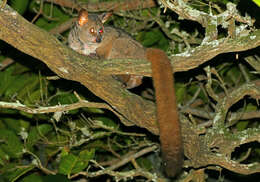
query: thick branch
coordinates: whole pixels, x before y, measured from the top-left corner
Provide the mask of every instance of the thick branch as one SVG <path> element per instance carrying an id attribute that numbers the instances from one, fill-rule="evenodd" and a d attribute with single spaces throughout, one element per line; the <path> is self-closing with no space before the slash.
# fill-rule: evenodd
<path id="1" fill-rule="evenodd" d="M 218 102 L 217 107 L 216 105 L 217 111 L 216 109 L 216 114 L 213 120 L 213 129 L 217 130 L 215 131 L 220 131 L 224 125 L 225 119 L 228 111 L 231 106 L 240 100 L 247 95 L 249 95 L 253 98 L 258 99 L 260 98 L 260 82 L 254 81 L 256 82 L 250 82 L 238 87 L 238 88 L 233 90 L 230 94 L 226 96 Z"/>
<path id="2" fill-rule="evenodd" d="M 104 75 L 96 64 L 97 60 L 90 60 L 76 53 L 60 42 L 53 36 L 52 36 L 47 32 L 31 24 L 14 11 L 9 6 L 5 6 L 5 8 L 0 10 L 0 38 L 21 51 L 38 59 L 44 62 L 47 66 L 61 77 L 71 80 L 77 81 L 81 83 L 85 86 L 92 92 L 107 102 L 116 110 L 121 114 L 121 121 L 128 125 L 132 125 L 134 124 L 146 128 L 153 133 L 158 134 L 157 124 L 155 118 L 155 108 L 153 103 L 144 100 L 140 97 L 129 92 L 125 89 L 123 89 L 121 85 L 110 76 Z"/>
<path id="3" fill-rule="evenodd" d="M 129 61 L 125 60 L 109 60 L 99 61 L 84 57 L 79 55 L 59 42 L 57 39 L 45 31 L 34 26 L 25 20 L 7 6 L 0 10 L 0 38 L 23 52 L 32 56 L 46 63 L 55 73 L 64 78 L 80 82 L 92 92 L 110 104 L 110 106 L 120 113 L 121 119 L 124 118 L 125 124 L 134 124 L 146 128 L 152 132 L 158 134 L 157 126 L 155 121 L 154 106 L 151 102 L 146 101 L 122 88 L 120 84 L 109 76 L 112 73 L 124 74 L 125 72 L 134 73 L 140 73 L 146 75 L 150 75 L 150 65 L 144 60 L 131 60 L 131 69 L 129 66 Z M 215 134 L 216 144 L 207 138 L 214 135 L 197 135 L 196 129 L 186 121 L 182 126 L 185 149 L 185 154 L 192 164 L 189 166 L 198 167 L 204 167 L 211 164 L 219 165 L 236 172 L 247 174 L 255 172 L 259 172 L 259 166 L 251 170 L 249 165 L 242 165 L 224 157 L 226 154 L 224 150 L 213 153 L 210 147 L 223 148 L 223 146 L 231 146 L 230 153 L 239 144 L 259 140 L 258 131 L 250 135 L 245 135 L 251 138 L 240 136 L 231 140 L 225 140 L 222 134 L 218 139 Z M 210 42 L 200 46 L 185 53 L 171 56 L 176 71 L 182 71 L 191 69 L 196 67 L 219 54 L 229 52 L 242 51 L 254 48 L 260 45 L 260 30 L 257 30 L 249 35 L 235 39 L 231 39 L 227 38 Z M 232 101 L 228 101 L 223 100 L 223 105 L 219 104 L 219 108 L 226 110 L 235 102 L 240 99 L 245 95 L 250 95 L 259 99 L 259 85 L 248 84 L 246 89 L 251 88 L 248 92 L 237 93 L 233 91 L 234 96 L 227 99 L 233 99 Z M 224 121 L 215 116 L 214 125 L 215 125 Z M 235 145 L 230 145 L 231 142 L 242 142 Z M 211 132 L 220 132 L 220 130 L 207 130 Z M 218 142 L 222 140 L 227 143 Z M 183 116 L 180 120 L 184 121 Z M 120 70 L 117 68 L 120 64 Z"/>
<path id="4" fill-rule="evenodd" d="M 260 46 L 260 30 L 257 30 L 245 36 L 236 38 L 237 39 L 224 38 L 207 43 L 191 49 L 183 53 L 170 56 L 172 63 L 175 72 L 186 71 L 196 68 L 202 64 L 210 60 L 216 56 L 220 54 L 232 52 L 239 52 L 244 51 L 255 48 Z M 100 62 L 98 63 L 102 69 L 102 72 L 109 75 L 110 73 L 116 74 L 122 74 L 127 72 L 131 74 L 140 74 L 146 76 L 151 76 L 150 67 L 150 63 L 144 60 L 131 60 L 131 69 L 129 66 L 129 62 L 124 59 L 112 59 L 107 62 Z"/>
<path id="5" fill-rule="evenodd" d="M 211 59 L 220 54 L 224 53 L 245 51 L 254 48 L 258 47 L 260 44 L 260 30 L 256 30 L 246 35 L 241 36 L 238 32 L 237 37 L 233 39 L 230 37 L 220 39 L 205 43 L 195 48 L 190 49 L 187 51 L 180 54 L 170 56 L 175 72 L 186 71 L 195 68 Z M 199 22 L 201 24 L 206 27 L 209 22 L 216 21 L 216 26 L 225 23 L 228 19 L 233 17 L 238 21 L 252 26 L 252 20 L 240 16 L 234 4 L 230 3 L 227 6 L 227 10 L 222 13 L 218 15 L 210 15 L 204 12 L 195 9 L 190 7 L 185 3 L 179 1 L 174 4 L 168 1 L 161 0 L 164 5 L 174 11 L 178 14 L 186 19 L 188 19 Z M 146 76 L 151 76 L 150 67 L 150 63 L 144 60 L 133 60 L 120 59 L 116 60 L 111 60 L 103 62 L 99 61 L 98 63 L 102 73 L 110 75 L 113 73 L 114 75 L 127 73 L 132 74 L 138 74 Z M 66 7 L 73 7 L 77 5 L 70 0 L 48 0 Z M 141 1 L 137 1 L 143 5 L 148 4 L 155 5 L 153 1 L 147 0 Z M 127 5 L 129 1 L 125 0 L 114 6 L 119 6 L 132 7 Z M 109 3 L 113 3 L 108 6 L 103 7 L 114 7 L 113 2 L 106 2 Z M 138 6 L 135 7 L 142 7 L 137 3 L 132 3 Z M 129 62 L 131 62 L 131 67 L 129 67 Z M 102 3 L 99 5 L 102 7 Z M 149 7 L 148 5 L 143 7 Z M 91 7 L 90 5 L 87 6 Z"/>

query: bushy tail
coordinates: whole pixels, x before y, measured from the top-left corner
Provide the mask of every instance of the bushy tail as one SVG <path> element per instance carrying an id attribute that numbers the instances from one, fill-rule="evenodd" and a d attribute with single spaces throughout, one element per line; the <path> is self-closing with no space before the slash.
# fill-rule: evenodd
<path id="1" fill-rule="evenodd" d="M 183 160 L 183 148 L 181 134 L 180 124 L 179 122 L 175 95 L 173 74 L 171 64 L 166 54 L 162 50 L 150 48 L 146 51 L 147 60 L 151 62 L 152 68 L 152 76 L 155 89 L 156 100 L 157 108 L 157 118 L 159 126 L 161 147 L 165 171 L 168 177 L 174 177 L 180 170 L 182 166 Z"/>

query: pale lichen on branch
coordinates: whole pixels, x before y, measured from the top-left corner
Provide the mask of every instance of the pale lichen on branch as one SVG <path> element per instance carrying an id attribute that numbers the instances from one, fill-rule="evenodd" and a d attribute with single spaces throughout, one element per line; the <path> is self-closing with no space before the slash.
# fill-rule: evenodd
<path id="1" fill-rule="evenodd" d="M 116 114 L 125 125 L 137 125 L 147 129 L 154 134 L 158 134 L 158 130 L 154 112 L 155 108 L 153 103 L 131 93 L 127 91 L 117 82 L 110 75 L 122 74 L 127 72 L 133 74 L 139 74 L 147 76 L 151 75 L 150 64 L 144 60 L 131 60 L 126 59 L 98 60 L 81 56 L 69 49 L 48 33 L 36 27 L 25 20 L 6 5 L 0 12 L 0 39 L 5 41 L 19 50 L 38 59 L 46 64 L 57 74 L 61 77 L 79 82 L 85 86 L 96 95 L 108 103 L 93 103 L 81 100 L 77 103 L 46 107 L 38 107 L 32 108 L 20 103 L 16 103 L 0 102 L 0 107 L 15 109 L 34 114 L 53 112 L 60 112 L 67 111 L 83 107 L 91 107 L 108 109 Z M 208 74 L 207 81 L 208 87 L 205 92 L 216 102 L 215 108 L 209 113 L 205 112 L 201 114 L 197 112 L 198 116 L 204 116 L 208 121 L 209 125 L 192 125 L 185 116 L 180 117 L 183 123 L 182 131 L 185 145 L 186 167 L 199 168 L 205 168 L 209 165 L 221 166 L 235 172 L 243 174 L 251 174 L 256 172 L 260 172 L 259 164 L 242 164 L 230 158 L 231 152 L 242 144 L 259 141 L 259 129 L 247 129 L 241 132 L 237 132 L 231 133 L 229 129 L 232 125 L 227 122 L 229 109 L 236 103 L 247 95 L 256 100 L 260 98 L 259 84 L 255 83 L 249 82 L 237 88 L 233 91 L 228 92 L 228 95 L 217 95 L 212 88 L 212 77 Z M 178 1 L 161 1 L 165 6 L 175 12 L 183 18 L 198 22 L 207 29 L 203 44 L 196 47 L 192 47 L 182 53 L 170 55 L 175 72 L 191 70 L 200 66 L 218 55 L 225 53 L 245 51 L 260 46 L 260 29 L 251 29 L 253 22 L 251 18 L 247 17 L 242 17 L 237 11 L 233 4 L 228 4 L 227 10 L 218 15 L 214 15 L 192 9 L 183 1 Z M 149 179 L 154 179 L 156 176 L 143 171 L 135 170 L 128 173 L 112 171 L 114 168 L 110 170 L 103 170 L 91 173 L 86 172 L 77 174 L 73 176 L 82 175 L 93 177 L 104 174 L 108 174 L 112 176 L 131 177 L 139 175 L 145 176 Z M 227 29 L 229 26 L 229 36 L 219 39 L 216 27 L 220 25 Z M 260 72 L 259 60 L 251 58 L 246 59 L 247 62 L 252 64 L 256 71 Z M 159 19 L 154 18 L 161 27 L 166 28 L 168 27 Z M 233 27 L 235 21 L 242 24 L 238 26 Z M 70 2 L 69 1 L 52 1 L 55 3 Z M 200 136 L 197 131 L 202 128 L 203 131 Z M 131 160 L 131 158 L 127 158 L 123 165 Z M 131 61 L 131 68 L 129 65 L 130 60 Z M 225 84 L 221 82 L 223 88 Z M 227 23 L 229 19 L 233 20 Z M 242 119 L 237 116 L 236 119 Z M 235 33 L 235 36 L 230 34 Z"/>

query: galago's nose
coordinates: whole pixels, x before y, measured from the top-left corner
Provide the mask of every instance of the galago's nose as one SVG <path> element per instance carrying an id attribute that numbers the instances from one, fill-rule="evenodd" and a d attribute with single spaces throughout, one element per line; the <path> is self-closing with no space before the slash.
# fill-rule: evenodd
<path id="1" fill-rule="evenodd" d="M 102 40 L 102 36 L 97 36 L 96 41 L 98 43 L 100 43 Z"/>

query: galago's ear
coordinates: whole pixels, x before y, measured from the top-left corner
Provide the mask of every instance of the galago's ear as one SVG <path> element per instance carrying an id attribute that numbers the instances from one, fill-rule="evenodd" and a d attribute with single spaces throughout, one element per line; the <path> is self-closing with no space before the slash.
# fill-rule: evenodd
<path id="1" fill-rule="evenodd" d="M 112 12 L 108 12 L 104 13 L 103 12 L 100 16 L 99 14 L 99 17 L 102 23 L 105 23 L 109 18 L 112 14 Z"/>
<path id="2" fill-rule="evenodd" d="M 81 26 L 85 25 L 88 21 L 88 12 L 86 10 L 82 9 L 83 10 L 80 10 L 78 18 L 78 24 Z"/>

